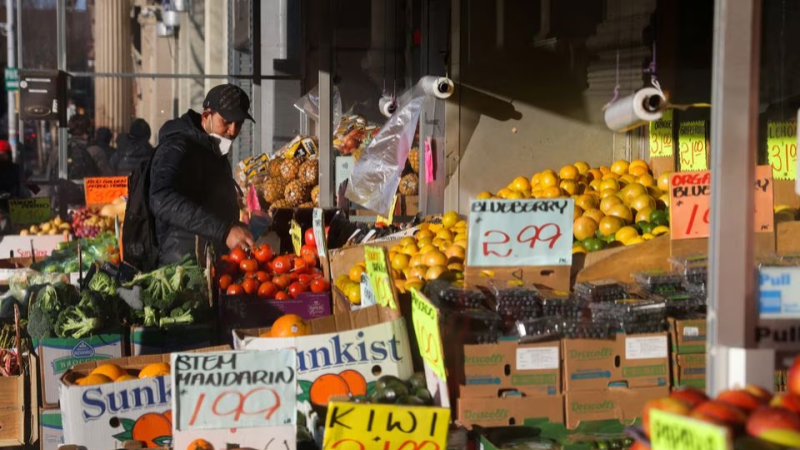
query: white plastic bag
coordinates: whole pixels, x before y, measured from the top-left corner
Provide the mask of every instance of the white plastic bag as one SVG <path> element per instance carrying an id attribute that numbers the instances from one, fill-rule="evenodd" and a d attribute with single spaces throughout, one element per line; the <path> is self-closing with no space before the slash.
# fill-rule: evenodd
<path id="1" fill-rule="evenodd" d="M 294 103 L 295 108 L 304 113 L 315 121 L 319 123 L 319 95 L 318 86 L 315 86 L 313 89 Z M 342 103 L 338 87 L 334 86 L 333 89 L 333 124 L 334 128 L 339 125 L 342 115 Z"/>

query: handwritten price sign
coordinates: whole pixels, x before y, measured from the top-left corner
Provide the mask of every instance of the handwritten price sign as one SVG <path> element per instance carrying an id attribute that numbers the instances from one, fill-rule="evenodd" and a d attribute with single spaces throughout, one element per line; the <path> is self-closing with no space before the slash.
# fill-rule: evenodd
<path id="1" fill-rule="evenodd" d="M 708 159 L 708 152 L 706 138 L 706 130 L 705 121 L 682 122 L 679 127 L 680 159 L 680 167 L 683 172 L 698 171 L 703 171 L 708 169 L 707 161 Z"/>
<path id="2" fill-rule="evenodd" d="M 449 408 L 370 404 L 360 404 L 340 402 L 331 402 L 328 407 L 324 433 L 323 450 L 446 450 L 447 436 L 450 418 Z"/>
<path id="3" fill-rule="evenodd" d="M 650 158 L 661 157 L 666 157 L 673 156 L 674 147 L 672 134 L 673 130 L 673 122 L 672 120 L 673 114 L 672 110 L 667 110 L 662 114 L 662 119 L 650 122 Z"/>
<path id="4" fill-rule="evenodd" d="M 475 200 L 471 201 L 470 228 L 468 251 L 468 265 L 476 267 L 504 267 L 559 265 L 571 265 L 572 249 L 574 199 L 532 200 Z"/>
<path id="5" fill-rule="evenodd" d="M 674 240 L 696 238 L 707 238 L 710 234 L 710 171 L 687 173 L 683 172 L 672 174 L 670 178 L 670 216 L 671 238 Z M 756 232 L 770 232 L 774 230 L 772 179 L 769 166 L 757 166 L 756 171 L 756 180 L 754 184 L 755 194 L 754 198 L 755 210 L 754 226 Z"/>
<path id="6" fill-rule="evenodd" d="M 176 398 L 175 411 L 177 430 L 246 428 L 291 425 L 296 422 L 296 353 L 290 349 L 270 351 L 187 353 L 173 353 L 171 358 L 172 368 L 172 391 Z"/>
<path id="7" fill-rule="evenodd" d="M 12 223 L 17 225 L 36 224 L 50 220 L 51 214 L 50 199 L 45 197 L 25 199 L 13 199 L 9 200 L 9 205 L 10 219 Z"/>
<path id="8" fill-rule="evenodd" d="M 86 205 L 96 205 L 109 204 L 121 197 L 128 196 L 128 177 L 104 177 L 86 178 L 84 181 Z"/>
<path id="9" fill-rule="evenodd" d="M 730 436 L 727 428 L 718 426 L 688 417 L 675 415 L 657 410 L 652 410 L 650 414 L 650 427 L 651 449 L 656 450 L 672 450 L 680 448 L 689 449 L 724 450 L 734 447 L 730 444 Z"/>
<path id="10" fill-rule="evenodd" d="M 379 247 L 365 246 L 365 261 L 368 274 L 376 300 L 380 305 L 394 309 L 398 309 L 397 304 L 397 296 L 394 285 L 389 274 L 389 267 L 386 256 L 385 249 Z"/>
<path id="11" fill-rule="evenodd" d="M 420 353 L 424 363 L 432 369 L 442 380 L 446 380 L 446 374 L 441 336 L 439 326 L 439 317 L 437 309 L 417 289 L 412 289 L 411 293 L 412 297 L 412 319 Z"/>
<path id="12" fill-rule="evenodd" d="M 797 145 L 796 122 L 768 122 L 768 137 L 767 141 L 768 153 L 768 160 L 772 170 L 772 174 L 775 179 L 782 180 L 797 180 Z"/>

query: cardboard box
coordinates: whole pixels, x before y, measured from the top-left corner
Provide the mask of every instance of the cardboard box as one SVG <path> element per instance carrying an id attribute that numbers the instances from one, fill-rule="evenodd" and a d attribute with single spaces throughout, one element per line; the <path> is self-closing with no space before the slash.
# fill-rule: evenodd
<path id="1" fill-rule="evenodd" d="M 345 371 L 358 372 L 369 390 L 382 375 L 393 375 L 405 380 L 413 374 L 410 345 L 405 321 L 398 311 L 376 305 L 347 313 L 339 313 L 310 321 L 311 335 L 294 338 L 259 338 L 260 334 L 268 332 L 268 328 L 237 330 L 233 332 L 235 350 L 261 349 L 266 350 L 293 348 L 297 351 L 297 380 L 302 392 L 298 397 L 298 409 L 309 413 L 309 392 L 314 382 L 321 376 L 327 374 L 339 374 Z"/>
<path id="2" fill-rule="evenodd" d="M 25 432 L 25 428 L 26 412 L 30 412 L 26 408 L 25 383 L 25 375 L 20 375 L 11 377 L 0 377 L 0 447 L 7 447 L 23 445 L 26 443 Z"/>
<path id="3" fill-rule="evenodd" d="M 360 262 L 365 261 L 364 250 L 364 246 L 367 245 L 382 247 L 388 250 L 392 247 L 399 244 L 400 239 L 380 242 L 374 242 L 336 249 L 329 250 L 329 258 L 331 273 L 331 279 L 333 280 L 342 275 L 348 275 L 351 268 Z"/>
<path id="4" fill-rule="evenodd" d="M 212 346 L 214 330 L 210 324 L 199 324 L 201 325 L 177 326 L 163 329 L 156 327 L 132 327 L 129 334 L 130 356 L 154 355 L 198 349 Z"/>
<path id="5" fill-rule="evenodd" d="M 560 395 L 533 399 L 519 395 L 515 396 L 488 398 L 458 398 L 457 421 L 466 427 L 471 429 L 475 425 L 486 427 L 495 426 L 522 425 L 526 419 L 546 418 L 552 423 L 564 423 L 564 397 Z"/>
<path id="6" fill-rule="evenodd" d="M 706 384 L 706 353 L 697 354 L 673 355 L 672 364 L 673 381 L 672 384 L 675 387 L 680 387 L 689 386 L 705 390 Z"/>
<path id="7" fill-rule="evenodd" d="M 38 348 L 38 357 L 40 363 L 43 405 L 47 408 L 54 408 L 58 406 L 59 396 L 58 386 L 61 376 L 69 369 L 75 365 L 91 361 L 119 358 L 123 355 L 122 334 L 115 333 L 93 336 L 81 339 L 63 338 L 49 338 L 34 343 Z"/>
<path id="8" fill-rule="evenodd" d="M 706 353 L 706 327 L 707 323 L 705 319 L 695 319 L 681 320 L 668 318 L 669 329 L 671 344 L 671 352 L 679 354 L 695 354 Z"/>
<path id="9" fill-rule="evenodd" d="M 604 390 L 599 390 L 572 392 L 568 391 L 565 394 L 565 423 L 568 428 L 575 429 L 581 422 L 612 419 L 617 419 L 625 423 L 631 423 L 641 415 L 645 403 L 649 400 L 669 396 L 669 386 L 637 389 L 619 388 L 612 388 Z"/>
<path id="10" fill-rule="evenodd" d="M 0 258 L 10 258 L 13 251 L 13 256 L 24 258 L 31 256 L 31 248 L 34 249 L 37 261 L 50 255 L 53 251 L 57 249 L 59 243 L 64 242 L 65 238 L 60 234 L 56 235 L 34 236 L 7 235 L 5 236 L 0 236 Z"/>
<path id="11" fill-rule="evenodd" d="M 60 397 L 64 438 L 65 442 L 85 447 L 89 449 L 104 449 L 119 448 L 122 442 L 132 439 L 132 430 L 138 420 L 146 415 L 157 424 L 159 418 L 165 426 L 165 436 L 171 437 L 172 427 L 168 412 L 172 407 L 171 380 L 169 376 L 147 378 L 90 386 L 78 386 L 76 380 L 87 375 L 98 366 L 104 364 L 115 364 L 129 371 L 134 375 L 147 365 L 162 362 L 170 363 L 170 353 L 162 355 L 149 355 L 94 361 L 77 365 L 68 370 L 60 379 Z M 228 346 L 195 350 L 201 352 L 229 350 Z M 151 413 L 163 417 L 154 419 Z"/>
<path id="12" fill-rule="evenodd" d="M 666 332 L 653 334 L 631 335 L 617 334 L 614 340 L 574 339 L 563 339 L 564 383 L 564 391 L 604 390 L 613 387 L 641 388 L 669 386 L 669 363 L 668 340 Z"/>
<path id="13" fill-rule="evenodd" d="M 297 299 L 282 300 L 264 299 L 248 295 L 235 296 L 221 295 L 218 303 L 219 307 L 218 313 L 220 329 L 223 342 L 229 342 L 233 330 L 265 327 L 269 326 L 279 317 L 285 314 L 295 314 L 307 320 L 331 315 L 331 295 L 327 293 L 316 293 L 306 292 L 299 295 Z"/>
<path id="14" fill-rule="evenodd" d="M 561 393 L 560 356 L 560 345 L 559 341 L 531 344 L 521 344 L 515 341 L 501 341 L 495 344 L 471 345 L 464 345 L 464 361 L 465 385 L 460 386 L 460 398 L 488 397 L 495 398 L 505 390 L 515 390 L 527 396 L 554 396 Z"/>
<path id="15" fill-rule="evenodd" d="M 40 435 L 40 450 L 57 450 L 59 445 L 64 444 L 64 439 L 61 410 L 59 409 L 40 410 L 40 422 L 41 426 Z"/>

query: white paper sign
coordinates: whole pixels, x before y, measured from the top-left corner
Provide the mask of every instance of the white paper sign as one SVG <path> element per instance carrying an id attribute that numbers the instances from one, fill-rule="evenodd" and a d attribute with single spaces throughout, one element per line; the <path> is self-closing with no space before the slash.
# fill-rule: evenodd
<path id="1" fill-rule="evenodd" d="M 376 305 L 377 303 L 373 289 L 368 275 L 365 271 L 361 276 L 360 284 L 361 294 L 361 304 L 357 309 L 366 307 Z"/>
<path id="2" fill-rule="evenodd" d="M 469 226 L 468 265 L 474 267 L 572 265 L 574 199 L 557 199 L 547 200 L 531 199 L 529 200 L 471 200 L 471 212 L 469 216 Z"/>
<path id="3" fill-rule="evenodd" d="M 172 370 L 172 389 L 175 401 L 175 428 L 179 430 L 201 430 L 232 428 L 249 428 L 294 425 L 296 421 L 296 353 L 289 349 L 270 351 L 251 351 L 243 352 L 231 351 L 200 353 L 173 353 L 171 358 Z"/>
<path id="4" fill-rule="evenodd" d="M 324 221 L 323 210 L 320 208 L 314 208 L 313 213 L 313 221 L 312 226 L 319 258 L 327 258 L 325 233 L 324 228 Z"/>
<path id="5" fill-rule="evenodd" d="M 548 347 L 546 348 L 517 348 L 516 353 L 516 370 L 550 370 L 559 369 L 560 366 L 559 347 Z"/>
<path id="6" fill-rule="evenodd" d="M 666 358 L 668 355 L 667 336 L 653 336 L 651 337 L 640 337 L 636 338 L 630 337 L 626 338 L 626 359 L 632 360 L 637 359 Z"/>

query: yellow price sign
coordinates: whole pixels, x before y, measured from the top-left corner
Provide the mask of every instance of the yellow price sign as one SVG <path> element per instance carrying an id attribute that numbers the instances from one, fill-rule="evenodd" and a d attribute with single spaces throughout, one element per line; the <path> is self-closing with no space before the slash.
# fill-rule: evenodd
<path id="1" fill-rule="evenodd" d="M 797 180 L 797 139 L 796 122 L 768 122 L 768 136 L 767 141 L 768 161 L 772 169 L 773 178 L 780 180 Z"/>
<path id="2" fill-rule="evenodd" d="M 443 349 L 439 325 L 439 313 L 435 306 L 421 293 L 416 289 L 411 289 L 412 305 L 412 320 L 420 354 L 424 363 L 430 367 L 443 381 L 446 381 L 446 371 L 445 367 Z"/>
<path id="3" fill-rule="evenodd" d="M 9 207 L 10 219 L 13 224 L 19 225 L 36 224 L 48 221 L 51 216 L 50 198 L 46 197 L 36 197 L 38 198 L 20 199 L 13 199 L 9 200 Z"/>
<path id="4" fill-rule="evenodd" d="M 446 408 L 425 406 L 411 406 L 335 402 L 329 402 L 322 450 L 446 450 L 450 415 L 450 410 Z"/>
<path id="5" fill-rule="evenodd" d="M 650 410 L 650 434 L 652 450 L 694 449 L 699 450 L 729 450 L 730 437 L 727 429 L 684 416 L 675 415 L 658 410 Z"/>
<path id="6" fill-rule="evenodd" d="M 365 246 L 365 260 L 367 272 L 377 303 L 383 306 L 393 309 L 397 309 L 396 293 L 390 276 L 385 249 L 379 247 L 369 246 Z"/>
<path id="7" fill-rule="evenodd" d="M 656 121 L 650 122 L 650 158 L 661 157 L 668 157 L 673 156 L 674 145 L 673 142 L 673 110 L 667 110 L 662 113 L 662 118 Z"/>
<path id="8" fill-rule="evenodd" d="M 693 171 L 703 171 L 708 170 L 708 151 L 706 137 L 706 128 L 705 121 L 700 120 L 681 123 L 679 127 L 680 170 L 684 172 Z"/>
<path id="9" fill-rule="evenodd" d="M 394 197 L 389 214 L 388 218 L 378 215 L 376 218 L 376 223 L 383 223 L 390 226 L 393 222 L 396 205 L 398 200 L 399 194 L 396 194 Z"/>
<path id="10" fill-rule="evenodd" d="M 290 234 L 294 250 L 296 255 L 299 256 L 301 255 L 302 241 L 302 231 L 300 226 L 295 220 L 291 220 L 290 225 Z"/>

